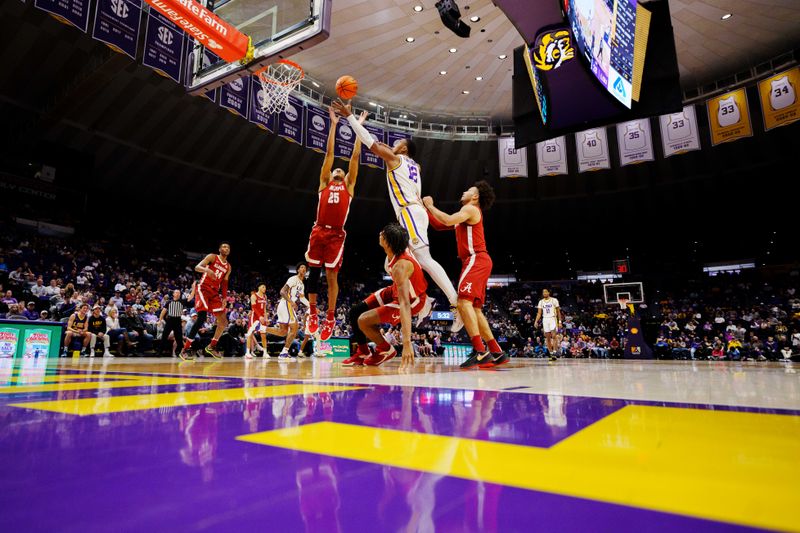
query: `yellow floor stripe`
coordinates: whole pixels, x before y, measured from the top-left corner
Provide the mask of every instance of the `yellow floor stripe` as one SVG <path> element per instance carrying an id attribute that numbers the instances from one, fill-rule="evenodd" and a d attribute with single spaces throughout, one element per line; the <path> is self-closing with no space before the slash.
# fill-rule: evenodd
<path id="1" fill-rule="evenodd" d="M 451 476 L 733 523 L 782 530 L 800 530 L 800 506 L 791 503 L 800 501 L 800 453 L 796 452 L 800 437 L 800 417 L 749 413 L 641 406 L 628 406 L 549 449 L 326 422 L 241 436 L 238 440 Z"/>
<path id="2" fill-rule="evenodd" d="M 355 390 L 364 387 L 348 386 L 332 386 L 301 384 L 270 386 L 248 388 L 220 389 L 205 391 L 173 392 L 169 393 L 116 396 L 105 398 L 89 398 L 20 403 L 10 404 L 10 406 L 83 416 L 98 414 L 154 409 L 165 407 L 184 406 L 267 398 Z"/>
<path id="3" fill-rule="evenodd" d="M 0 387 L 0 394 L 10 394 L 44 392 L 53 392 L 136 387 L 143 387 L 188 384 L 216 383 L 225 381 L 221 379 L 164 377 L 152 376 L 127 376 L 122 375 L 112 377 L 107 375 L 103 378 L 116 379 L 112 381 L 99 381 L 97 376 L 86 376 L 87 378 L 94 377 L 95 381 L 83 382 L 66 382 L 46 384 Z"/>

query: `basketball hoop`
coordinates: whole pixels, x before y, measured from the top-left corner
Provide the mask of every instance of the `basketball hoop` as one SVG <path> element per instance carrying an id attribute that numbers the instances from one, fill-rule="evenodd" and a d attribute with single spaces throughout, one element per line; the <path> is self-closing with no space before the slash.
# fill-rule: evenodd
<path id="1" fill-rule="evenodd" d="M 622 297 L 617 300 L 619 304 L 621 309 L 624 310 L 627 308 L 629 300 L 630 299 Z"/>
<path id="2" fill-rule="evenodd" d="M 298 86 L 304 77 L 304 71 L 300 66 L 289 60 L 282 59 L 255 72 L 255 75 L 259 77 L 261 83 L 263 94 L 258 94 L 257 97 L 263 111 L 270 114 L 284 111 L 287 107 L 289 94 Z"/>

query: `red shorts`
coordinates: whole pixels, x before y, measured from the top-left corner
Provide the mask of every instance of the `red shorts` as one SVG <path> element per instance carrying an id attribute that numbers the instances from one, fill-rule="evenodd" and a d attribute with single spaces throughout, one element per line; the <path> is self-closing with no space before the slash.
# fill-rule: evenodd
<path id="1" fill-rule="evenodd" d="M 195 309 L 199 312 L 205 311 L 214 314 L 224 311 L 225 306 L 218 291 L 199 286 L 197 290 L 195 301 Z"/>
<path id="2" fill-rule="evenodd" d="M 314 224 L 310 235 L 308 248 L 305 255 L 306 260 L 310 267 L 325 268 L 337 271 L 341 268 L 343 257 L 343 250 L 346 233 L 343 229 L 337 228 L 331 228 Z"/>
<path id="3" fill-rule="evenodd" d="M 485 298 L 486 287 L 492 270 L 493 263 L 488 253 L 483 252 L 479 252 L 462 261 L 462 270 L 458 286 L 458 298 L 472 302 L 474 308 L 480 309 L 483 305 Z"/>
<path id="4" fill-rule="evenodd" d="M 400 323 L 400 307 L 398 301 L 393 299 L 392 288 L 387 287 L 370 295 L 365 301 L 369 309 L 376 309 L 381 323 L 389 324 L 393 326 Z M 423 308 L 427 299 L 426 294 L 422 294 L 411 302 L 411 313 L 412 317 L 417 315 Z"/>
<path id="5" fill-rule="evenodd" d="M 248 322 L 248 330 L 257 322 L 258 322 L 261 316 L 262 315 L 257 315 L 253 313 L 251 313 Z"/>

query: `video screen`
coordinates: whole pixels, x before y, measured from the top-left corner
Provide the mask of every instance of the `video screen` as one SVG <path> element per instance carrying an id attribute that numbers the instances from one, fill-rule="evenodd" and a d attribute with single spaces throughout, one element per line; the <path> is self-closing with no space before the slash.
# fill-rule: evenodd
<path id="1" fill-rule="evenodd" d="M 579 50 L 588 62 L 592 73 L 614 97 L 629 108 L 631 107 L 633 87 L 634 42 L 637 4 L 636 0 L 568 0 L 567 9 L 567 17 Z"/>

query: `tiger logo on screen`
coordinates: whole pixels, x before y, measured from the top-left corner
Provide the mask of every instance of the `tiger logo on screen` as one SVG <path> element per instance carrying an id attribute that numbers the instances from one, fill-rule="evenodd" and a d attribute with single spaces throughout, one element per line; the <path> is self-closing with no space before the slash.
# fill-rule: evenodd
<path id="1" fill-rule="evenodd" d="M 575 54 L 571 42 L 568 30 L 558 30 L 560 31 L 545 33 L 537 39 L 538 44 L 533 54 L 536 68 L 543 71 L 549 71 L 559 68 L 564 62 L 573 58 Z"/>

